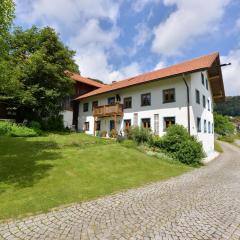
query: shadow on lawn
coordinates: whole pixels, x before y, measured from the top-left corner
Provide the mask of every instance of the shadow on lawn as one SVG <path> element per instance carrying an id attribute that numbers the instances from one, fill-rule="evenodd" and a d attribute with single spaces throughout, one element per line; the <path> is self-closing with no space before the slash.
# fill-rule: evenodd
<path id="1" fill-rule="evenodd" d="M 50 170 L 54 165 L 48 162 L 54 160 L 61 158 L 61 154 L 51 150 L 59 148 L 55 142 L 47 141 L 30 141 L 26 138 L 19 138 L 7 137 L 9 138 L 0 139 L 0 194 L 5 191 L 3 186 L 1 189 L 1 184 L 10 184 L 16 187 L 22 188 L 31 186 L 39 180 L 47 175 L 48 170 Z"/>

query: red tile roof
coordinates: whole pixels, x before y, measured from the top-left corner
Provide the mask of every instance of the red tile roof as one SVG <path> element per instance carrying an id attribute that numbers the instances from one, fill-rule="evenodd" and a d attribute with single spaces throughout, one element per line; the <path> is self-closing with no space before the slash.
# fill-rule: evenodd
<path id="1" fill-rule="evenodd" d="M 167 78 L 173 76 L 179 75 L 184 73 L 188 73 L 192 72 L 199 71 L 210 68 L 214 62 L 219 56 L 219 53 L 214 53 L 207 55 L 196 58 L 168 67 L 158 70 L 147 73 L 127 79 L 116 82 L 109 85 L 104 85 L 104 86 L 100 88 L 85 94 L 75 99 L 78 100 L 83 99 L 92 96 L 112 91 L 132 86 L 149 82 L 156 80 Z"/>
<path id="2" fill-rule="evenodd" d="M 70 72 L 71 71 L 65 71 L 65 72 L 72 80 L 84 83 L 89 85 L 94 86 L 98 88 L 100 88 L 105 86 L 107 85 L 98 82 L 89 78 L 84 77 L 78 74 Z"/>

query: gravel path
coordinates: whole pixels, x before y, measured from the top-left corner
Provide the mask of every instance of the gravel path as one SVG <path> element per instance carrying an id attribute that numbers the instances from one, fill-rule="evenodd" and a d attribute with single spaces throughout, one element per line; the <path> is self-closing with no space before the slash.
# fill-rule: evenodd
<path id="1" fill-rule="evenodd" d="M 48 213 L 20 220 L 2 224 L 0 226 L 0 238 L 7 239 L 80 239 L 195 239 L 225 239 L 240 240 L 240 149 L 226 143 L 222 143 L 224 152 L 220 157 L 212 162 L 207 166 L 200 168 L 176 178 L 171 179 L 167 181 L 151 184 L 144 187 L 117 194 L 103 198 L 97 200 L 75 205 Z"/>

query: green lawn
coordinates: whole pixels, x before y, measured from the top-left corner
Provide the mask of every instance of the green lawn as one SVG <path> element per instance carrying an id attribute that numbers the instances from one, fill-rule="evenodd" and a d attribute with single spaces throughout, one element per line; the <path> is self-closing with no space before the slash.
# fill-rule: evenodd
<path id="1" fill-rule="evenodd" d="M 160 180 L 179 175 L 191 169 L 192 168 L 179 163 L 171 163 L 167 161 L 148 156 L 135 149 L 126 148 L 119 144 L 111 140 L 106 140 L 93 137 L 82 134 L 48 134 L 50 135 L 40 137 L 26 138 L 0 137 L 0 220 L 14 218 L 45 211 L 58 206 L 91 199 L 118 191 L 142 185 L 154 181 Z"/>

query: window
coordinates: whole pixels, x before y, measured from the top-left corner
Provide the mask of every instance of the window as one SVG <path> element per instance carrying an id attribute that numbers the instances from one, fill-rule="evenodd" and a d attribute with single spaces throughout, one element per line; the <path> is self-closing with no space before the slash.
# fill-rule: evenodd
<path id="1" fill-rule="evenodd" d="M 126 97 L 128 98 L 124 98 L 124 109 L 131 108 L 132 108 L 132 97 Z"/>
<path id="2" fill-rule="evenodd" d="M 208 98 L 207 102 L 208 104 L 208 111 L 210 111 L 210 100 Z"/>
<path id="3" fill-rule="evenodd" d="M 201 73 L 201 77 L 203 86 L 205 85 L 204 82 L 204 75 L 205 74 Z"/>
<path id="4" fill-rule="evenodd" d="M 145 93 L 147 94 L 142 94 L 141 97 L 141 106 L 150 106 L 151 104 L 151 93 Z"/>
<path id="5" fill-rule="evenodd" d="M 207 131 L 207 122 L 208 121 L 204 120 L 204 133 L 208 132 Z"/>
<path id="6" fill-rule="evenodd" d="M 93 101 L 92 104 L 92 109 L 93 111 L 94 107 L 97 107 L 98 105 L 98 101 Z"/>
<path id="7" fill-rule="evenodd" d="M 197 132 L 201 132 L 201 118 L 198 117 L 197 120 Z"/>
<path id="8" fill-rule="evenodd" d="M 88 112 L 88 103 L 84 103 L 83 106 L 83 112 Z"/>
<path id="9" fill-rule="evenodd" d="M 89 131 L 89 122 L 84 122 L 84 129 L 85 131 Z"/>
<path id="10" fill-rule="evenodd" d="M 159 135 L 159 114 L 154 114 L 154 134 Z"/>
<path id="11" fill-rule="evenodd" d="M 112 97 L 108 98 L 108 104 L 111 105 L 115 104 L 115 97 Z"/>
<path id="12" fill-rule="evenodd" d="M 124 129 L 129 129 L 127 128 L 131 127 L 131 119 L 125 119 L 124 122 Z"/>
<path id="13" fill-rule="evenodd" d="M 138 113 L 134 113 L 134 126 L 138 126 Z"/>
<path id="14" fill-rule="evenodd" d="M 203 94 L 203 106 L 205 109 L 206 105 L 206 98 Z"/>
<path id="15" fill-rule="evenodd" d="M 166 103 L 175 102 L 175 89 L 173 88 L 171 89 L 169 89 L 163 90 L 163 103 Z"/>
<path id="16" fill-rule="evenodd" d="M 142 119 L 142 127 L 146 128 L 150 128 L 151 126 L 151 122 L 150 118 L 146 118 Z"/>
<path id="17" fill-rule="evenodd" d="M 208 91 L 208 79 L 206 79 L 206 88 Z"/>
<path id="18" fill-rule="evenodd" d="M 211 125 L 209 121 L 208 124 L 208 133 L 211 133 Z"/>
<path id="19" fill-rule="evenodd" d="M 196 103 L 200 104 L 200 94 L 199 90 L 196 89 L 195 93 L 196 95 Z"/>
<path id="20" fill-rule="evenodd" d="M 212 135 L 214 132 L 214 124 L 212 122 Z"/>
<path id="21" fill-rule="evenodd" d="M 164 132 L 169 126 L 170 128 L 170 126 L 175 124 L 175 117 L 164 117 Z"/>
<path id="22" fill-rule="evenodd" d="M 96 124 L 96 131 L 100 131 L 101 129 L 101 121 L 99 120 L 95 122 Z"/>

